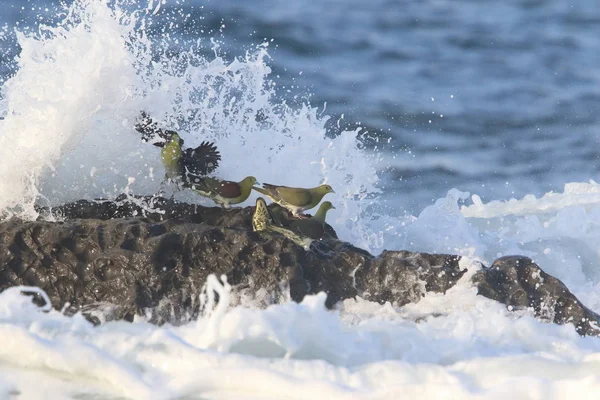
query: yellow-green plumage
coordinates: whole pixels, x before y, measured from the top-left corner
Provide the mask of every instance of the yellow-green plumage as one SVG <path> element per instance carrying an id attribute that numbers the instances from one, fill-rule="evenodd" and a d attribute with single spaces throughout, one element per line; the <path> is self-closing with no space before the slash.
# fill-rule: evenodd
<path id="1" fill-rule="evenodd" d="M 328 211 L 335 208 L 331 202 L 327 201 L 322 203 L 313 217 L 306 219 L 302 219 L 292 220 L 290 223 L 290 228 L 305 236 L 315 239 L 320 239 L 323 237 L 325 230 L 325 220 Z"/>
<path id="2" fill-rule="evenodd" d="M 181 180 L 181 172 L 182 168 L 181 164 L 182 158 L 182 148 L 180 142 L 181 140 L 178 134 L 174 134 L 168 142 L 164 146 L 161 150 L 161 155 L 162 161 L 166 171 L 167 178 L 173 181 Z"/>
<path id="3" fill-rule="evenodd" d="M 269 211 L 265 201 L 261 196 L 256 201 L 256 205 L 255 210 L 253 214 L 252 221 L 253 231 L 257 232 L 260 231 L 265 231 L 269 226 L 274 224 L 274 222 L 271 214 Z"/>
<path id="4" fill-rule="evenodd" d="M 161 147 L 161 158 L 166 171 L 166 176 L 167 180 L 175 182 L 181 188 L 188 187 L 193 183 L 217 169 L 221 158 L 220 153 L 213 142 L 204 141 L 198 146 L 194 148 L 184 148 L 184 141 L 177 132 L 161 128 L 144 112 L 142 112 L 140 118 L 134 127 L 141 135 L 143 141 L 150 142 L 157 147 Z"/>
<path id="5" fill-rule="evenodd" d="M 298 244 L 306 250 L 308 250 L 313 241 L 321 239 L 324 234 L 326 213 L 331 209 L 336 208 L 329 202 L 324 202 L 314 216 L 308 219 L 291 221 L 290 225 L 286 227 L 276 225 L 272 215 L 267 207 L 265 200 L 259 196 L 256 202 L 256 208 L 252 219 L 253 231 L 273 231 L 281 234 Z"/>
<path id="6" fill-rule="evenodd" d="M 210 177 L 199 179 L 197 183 L 192 184 L 191 188 L 198 193 L 206 197 L 210 198 L 216 203 L 220 205 L 224 208 L 228 208 L 233 204 L 238 204 L 244 202 L 249 196 L 253 186 L 256 182 L 256 178 L 252 176 L 248 176 L 239 182 L 225 181 Z"/>
<path id="7" fill-rule="evenodd" d="M 276 203 L 289 210 L 294 216 L 298 217 L 302 216 L 303 211 L 311 209 L 318 205 L 326 194 L 331 193 L 335 193 L 330 185 L 321 185 L 317 187 L 307 189 L 273 185 L 264 183 L 263 188 L 255 187 L 253 189 L 266 196 Z"/>

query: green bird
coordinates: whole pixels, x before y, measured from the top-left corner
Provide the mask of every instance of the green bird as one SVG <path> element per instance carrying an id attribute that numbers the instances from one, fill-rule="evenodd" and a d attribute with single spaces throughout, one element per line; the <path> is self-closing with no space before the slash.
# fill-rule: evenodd
<path id="1" fill-rule="evenodd" d="M 278 232 L 307 250 L 308 250 L 313 241 L 321 239 L 325 231 L 325 219 L 328 211 L 335 208 L 329 201 L 323 203 L 313 217 L 306 219 L 294 220 L 286 227 L 277 225 L 273 216 L 269 210 L 264 199 L 260 196 L 256 202 L 256 206 L 252 221 L 253 231 L 269 231 Z"/>
<path id="2" fill-rule="evenodd" d="M 252 221 L 253 231 L 258 232 L 267 230 L 269 226 L 274 226 L 275 222 L 271 213 L 268 208 L 264 198 L 260 197 L 256 199 L 256 205 L 255 210 L 253 214 Z"/>
<path id="3" fill-rule="evenodd" d="M 152 144 L 161 148 L 161 158 L 166 171 L 166 179 L 175 183 L 180 187 L 188 188 L 203 177 L 212 172 L 218 167 L 221 156 L 214 143 L 204 141 L 196 148 L 184 148 L 184 141 L 177 132 L 160 128 L 157 125 L 148 115 L 142 112 L 141 119 L 135 126 L 136 130 L 142 134 L 142 140 L 147 142 L 152 141 Z"/>
<path id="4" fill-rule="evenodd" d="M 233 204 L 243 203 L 249 196 L 253 186 L 257 181 L 255 177 L 251 176 L 248 176 L 239 182 L 225 181 L 210 177 L 204 177 L 199 179 L 191 185 L 192 190 L 206 197 L 210 198 L 216 203 L 220 205 L 224 208 L 228 208 Z"/>
<path id="5" fill-rule="evenodd" d="M 296 218 L 307 218 L 303 215 L 303 211 L 311 209 L 318 205 L 324 196 L 329 193 L 335 193 L 332 187 L 326 184 L 313 188 L 308 189 L 274 185 L 265 183 L 263 188 L 255 187 L 253 189 L 266 196 L 276 203 L 289 210 Z"/>

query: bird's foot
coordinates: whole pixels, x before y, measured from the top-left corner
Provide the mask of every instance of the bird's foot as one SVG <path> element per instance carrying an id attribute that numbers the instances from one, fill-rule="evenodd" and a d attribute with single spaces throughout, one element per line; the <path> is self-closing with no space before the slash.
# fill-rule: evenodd
<path id="1" fill-rule="evenodd" d="M 291 213 L 292 216 L 298 219 L 306 219 L 310 218 L 310 216 L 302 213 L 296 213 L 298 214 Z"/>

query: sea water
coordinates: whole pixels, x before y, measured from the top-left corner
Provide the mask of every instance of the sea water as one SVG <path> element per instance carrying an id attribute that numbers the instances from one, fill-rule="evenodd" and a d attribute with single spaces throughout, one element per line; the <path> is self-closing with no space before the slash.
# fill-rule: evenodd
<path id="1" fill-rule="evenodd" d="M 133 127 L 140 110 L 145 110 L 166 127 L 180 131 L 190 147 L 214 139 L 224 158 L 216 174 L 237 181 L 250 172 L 261 181 L 308 187 L 326 181 L 337 191 L 328 197 L 337 207 L 328 218 L 341 238 L 377 254 L 385 248 L 463 254 L 461 265 L 470 270 L 446 295 L 428 294 L 421 302 L 400 307 L 352 299 L 339 303 L 332 312 L 324 307 L 325 293 L 307 297 L 299 304 L 290 301 L 260 309 L 249 300 L 230 308 L 229 301 L 234 291 L 222 277 L 211 276 L 204 288 L 205 313 L 197 320 L 182 326 L 152 326 L 141 317 L 132 322 L 110 322 L 95 328 L 79 315 L 70 318 L 55 310 L 40 310 L 15 288 L 0 293 L 0 398 L 155 398 L 242 399 L 363 398 L 367 399 L 430 398 L 596 398 L 600 388 L 600 340 L 579 337 L 571 325 L 559 326 L 537 321 L 530 310 L 511 312 L 503 305 L 478 296 L 469 279 L 477 269 L 502 255 L 519 254 L 532 257 L 544 270 L 562 280 L 591 310 L 600 311 L 599 281 L 600 186 L 592 180 L 594 167 L 577 169 L 581 182 L 562 181 L 561 186 L 543 195 L 541 183 L 514 199 L 489 200 L 499 189 L 470 193 L 480 178 L 455 188 L 440 175 L 425 197 L 410 180 L 393 180 L 398 167 L 427 169 L 443 163 L 467 176 L 478 168 L 485 153 L 474 150 L 464 131 L 451 139 L 440 134 L 422 135 L 419 144 L 400 149 L 396 138 L 374 124 L 348 124 L 339 104 L 326 108 L 327 90 L 307 99 L 295 80 L 279 71 L 277 55 L 287 58 L 284 47 L 240 29 L 238 37 L 253 37 L 253 45 L 241 46 L 222 35 L 231 21 L 214 24 L 211 3 L 188 10 L 184 2 L 127 2 L 76 0 L 63 5 L 13 1 L 7 11 L 25 9 L 36 17 L 26 23 L 7 25 L 0 36 L 4 58 L 0 110 L 0 215 L 35 219 L 35 205 L 53 205 L 82 198 L 113 197 L 121 193 L 150 194 L 159 191 L 164 173 L 155 147 L 141 142 Z M 286 11 L 265 3 L 263 21 L 267 26 L 312 10 L 295 6 Z M 449 89 L 437 118 L 461 117 Z M 402 47 L 387 41 L 373 28 L 373 38 L 356 26 L 368 41 L 377 41 L 391 56 Z M 435 144 L 462 155 L 460 159 L 422 150 Z M 210 204 L 185 192 L 175 193 L 178 199 Z M 413 212 L 400 197 L 411 197 L 421 207 Z M 240 5 L 241 14 L 257 19 L 256 10 Z M 544 160 L 544 148 L 532 150 L 532 160 Z M 344 86 L 353 77 L 341 74 L 335 84 Z M 518 165 L 505 168 L 509 177 L 520 174 Z M 450 10 L 442 3 L 428 6 L 440 13 Z M 357 103 L 371 108 L 377 100 L 366 98 Z M 498 181 L 493 166 L 488 175 L 489 183 Z M 439 201 L 421 201 L 440 191 Z M 393 85 L 384 63 L 381 74 Z M 513 192 L 524 180 L 506 186 Z M 420 178 L 425 189 L 432 176 Z M 496 151 L 490 162 L 506 156 Z M 348 24 L 360 18 L 351 11 Z M 493 17 L 478 14 L 482 23 Z M 437 95 L 427 101 L 440 105 Z M 421 10 L 415 4 L 405 10 Z M 406 143 L 417 140 L 409 134 Z"/>

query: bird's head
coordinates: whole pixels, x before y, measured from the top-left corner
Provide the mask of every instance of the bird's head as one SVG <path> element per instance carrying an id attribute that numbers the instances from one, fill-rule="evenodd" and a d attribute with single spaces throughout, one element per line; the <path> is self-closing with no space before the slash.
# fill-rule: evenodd
<path id="1" fill-rule="evenodd" d="M 324 212 L 328 211 L 332 209 L 335 209 L 335 206 L 329 201 L 324 201 L 320 207 Z"/>
<path id="2" fill-rule="evenodd" d="M 247 177 L 243 179 L 240 183 L 240 184 L 242 187 L 250 189 L 257 183 L 257 179 L 253 176 L 247 176 Z"/>
<path id="3" fill-rule="evenodd" d="M 321 204 L 319 208 L 315 214 L 314 218 L 321 221 L 322 222 L 324 222 L 328 211 L 335 208 L 331 202 L 327 201 L 326 201 L 322 203 Z"/>
<path id="4" fill-rule="evenodd" d="M 152 142 L 153 145 L 159 147 L 164 148 L 166 144 L 174 142 L 178 143 L 179 147 L 183 147 L 184 141 L 176 132 L 172 131 L 165 131 L 165 133 L 160 136 L 153 141 Z"/>
<path id="5" fill-rule="evenodd" d="M 331 186 L 327 184 L 324 184 L 319 186 L 315 189 L 317 192 L 318 193 L 324 195 L 328 193 L 335 193 L 335 192 Z"/>

